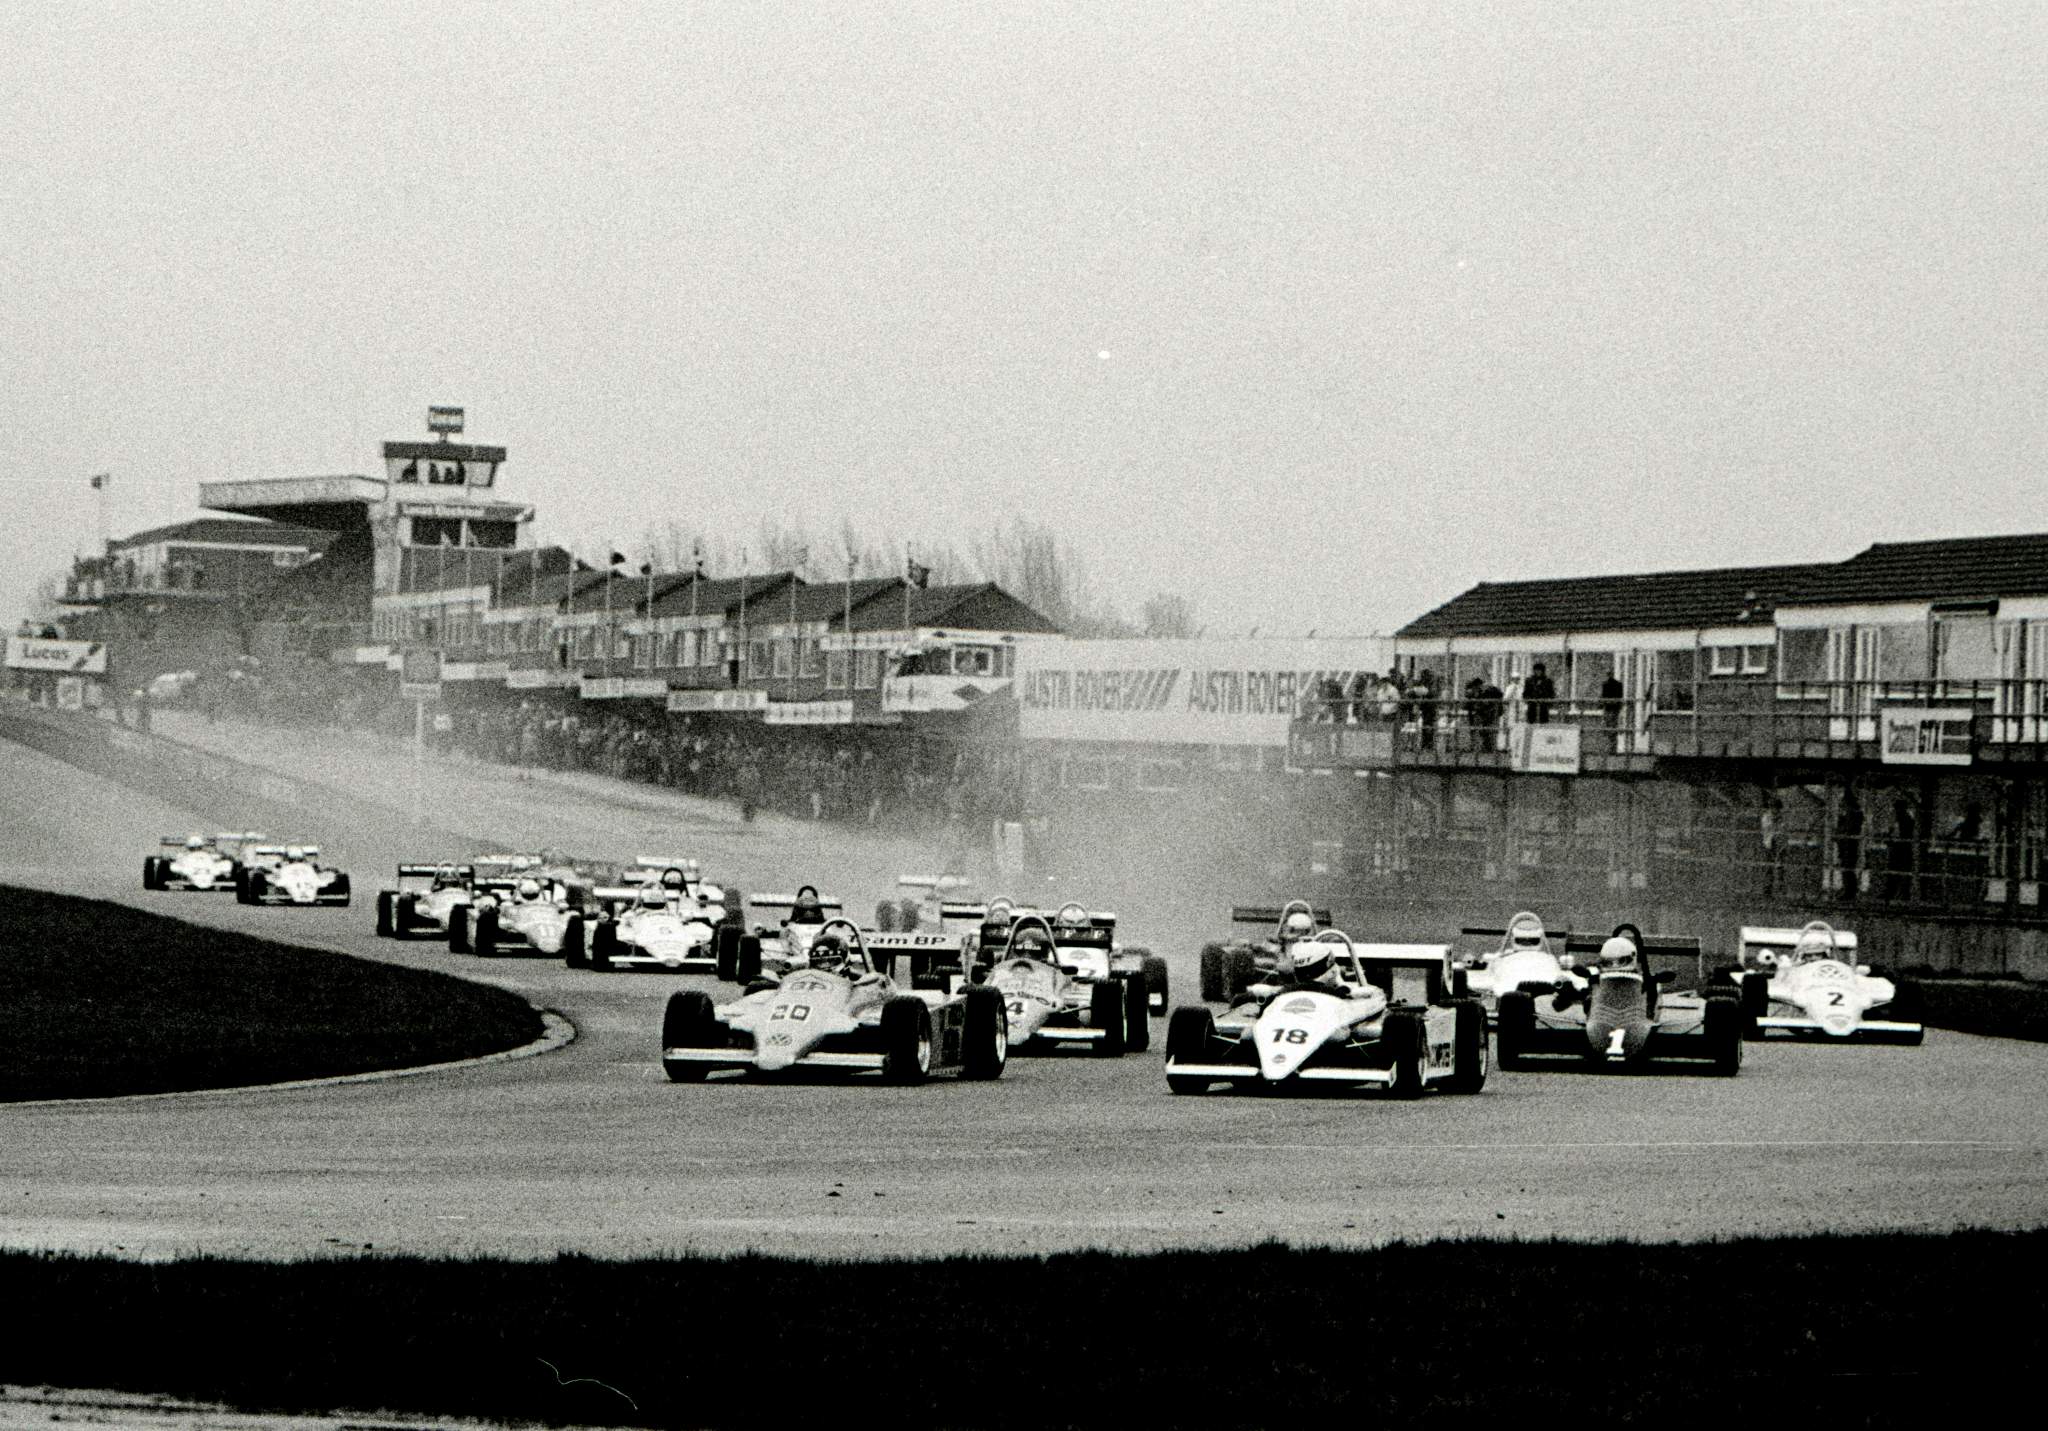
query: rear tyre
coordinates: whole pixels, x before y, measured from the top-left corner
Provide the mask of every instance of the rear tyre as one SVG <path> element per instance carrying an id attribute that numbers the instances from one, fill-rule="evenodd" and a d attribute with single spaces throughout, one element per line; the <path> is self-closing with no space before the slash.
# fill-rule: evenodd
<path id="1" fill-rule="evenodd" d="M 396 897 L 389 891 L 379 891 L 376 902 L 376 922 L 375 931 L 377 936 L 386 938 L 395 937 L 394 905 Z"/>
<path id="2" fill-rule="evenodd" d="M 1759 972 L 1751 972 L 1741 980 L 1738 997 L 1743 1023 L 1743 1038 L 1759 1042 L 1765 1035 L 1757 1022 L 1768 1012 L 1768 976 Z"/>
<path id="3" fill-rule="evenodd" d="M 417 895 L 393 895 L 391 916 L 394 938 L 409 938 L 419 921 L 417 913 Z M 379 898 L 384 898 L 381 892 Z"/>
<path id="4" fill-rule="evenodd" d="M 1460 999 L 1455 1003 L 1454 1072 L 1447 1084 L 1450 1093 L 1475 1094 L 1483 1090 L 1489 1070 L 1489 1049 L 1486 1017 L 1483 1005 L 1475 999 Z"/>
<path id="5" fill-rule="evenodd" d="M 1123 982 L 1112 978 L 1092 985 L 1090 992 L 1090 1027 L 1102 1031 L 1103 1036 L 1092 1043 L 1091 1048 L 1098 1056 L 1120 1056 L 1126 1049 L 1125 1013 L 1126 1002 Z"/>
<path id="6" fill-rule="evenodd" d="M 1201 998 L 1207 1003 L 1222 1002 L 1225 997 L 1223 967 L 1225 948 L 1222 944 L 1212 943 L 1203 947 L 1199 956 L 1199 989 Z"/>
<path id="7" fill-rule="evenodd" d="M 1166 961 L 1158 956 L 1146 956 L 1141 963 L 1141 972 L 1146 991 L 1148 1016 L 1164 1017 L 1169 1007 L 1169 976 Z"/>
<path id="8" fill-rule="evenodd" d="M 1745 1019 L 1739 999 L 1717 992 L 1709 995 L 1706 1001 L 1703 1027 L 1704 1035 L 1712 1054 L 1711 1067 L 1713 1073 L 1722 1076 L 1733 1076 L 1739 1073 L 1743 1056 Z"/>
<path id="9" fill-rule="evenodd" d="M 1125 1045 L 1129 1052 L 1148 1052 L 1150 1044 L 1150 1014 L 1148 985 L 1141 974 L 1128 977 L 1120 981 L 1125 995 L 1124 1008 Z"/>
<path id="10" fill-rule="evenodd" d="M 662 1036 L 663 1051 L 672 1048 L 716 1048 L 726 1046 L 725 1033 L 715 1016 L 711 999 L 701 991 L 688 990 L 672 993 L 665 1007 Z M 670 1080 L 676 1082 L 702 1082 L 710 1071 L 705 1064 L 672 1062 L 663 1059 L 664 1070 Z"/>
<path id="11" fill-rule="evenodd" d="M 739 926 L 728 923 L 719 925 L 714 933 L 714 953 L 717 977 L 723 982 L 737 982 L 739 978 L 737 961 L 739 942 L 743 932 Z"/>
<path id="12" fill-rule="evenodd" d="M 880 1028 L 883 1044 L 883 1080 L 891 1084 L 910 1085 L 924 1082 L 930 1073 L 933 1057 L 933 1040 L 930 1011 L 924 1001 L 911 994 L 891 998 L 883 1007 Z"/>
<path id="13" fill-rule="evenodd" d="M 1247 949 L 1230 949 L 1225 951 L 1223 966 L 1225 997 L 1228 1002 L 1234 1003 L 1243 997 L 1252 984 L 1258 982 L 1258 970 L 1251 951 Z"/>
<path id="14" fill-rule="evenodd" d="M 746 983 L 762 976 L 762 954 L 761 941 L 758 935 L 745 934 L 740 937 L 736 955 L 736 977 L 739 982 Z"/>
<path id="15" fill-rule="evenodd" d="M 471 936 L 472 952 L 479 957 L 495 957 L 499 922 L 497 909 L 487 909 L 478 913 Z"/>
<path id="16" fill-rule="evenodd" d="M 1000 992 L 986 986 L 974 986 L 966 990 L 962 1079 L 990 1080 L 1000 1077 L 1006 1065 L 1008 1053 L 1007 1013 L 1004 999 Z"/>
<path id="17" fill-rule="evenodd" d="M 1394 1098 L 1411 1099 L 1418 1097 L 1423 1090 L 1423 1066 L 1426 1033 L 1421 1013 L 1410 1010 L 1396 1010 L 1385 1015 L 1382 1038 L 1389 1044 L 1394 1078 L 1389 1090 Z"/>
<path id="18" fill-rule="evenodd" d="M 467 904 L 456 907 L 451 913 L 449 921 L 449 945 L 452 953 L 472 953 L 471 931 L 472 927 L 472 910 Z"/>
<path id="19" fill-rule="evenodd" d="M 1170 1092 L 1181 1095 L 1200 1095 L 1208 1090 L 1212 1080 L 1196 1075 L 1172 1072 L 1173 1064 L 1207 1062 L 1213 1055 L 1211 1050 L 1214 1040 L 1214 1017 L 1207 1007 L 1188 1007 L 1174 1011 L 1168 1025 L 1166 1050 L 1168 1071 L 1167 1080 Z"/>
<path id="20" fill-rule="evenodd" d="M 161 888 L 160 857 L 145 857 L 143 868 L 143 886 L 145 890 L 156 890 Z"/>
<path id="21" fill-rule="evenodd" d="M 1496 1013 L 1498 1066 L 1504 1070 L 1515 1070 L 1527 1066 L 1527 1050 L 1532 1039 L 1535 1024 L 1534 997 L 1521 989 L 1500 995 Z"/>
<path id="22" fill-rule="evenodd" d="M 582 969 L 588 965 L 587 940 L 584 922 L 580 915 L 571 915 L 565 923 L 563 942 L 564 964 L 569 969 Z"/>

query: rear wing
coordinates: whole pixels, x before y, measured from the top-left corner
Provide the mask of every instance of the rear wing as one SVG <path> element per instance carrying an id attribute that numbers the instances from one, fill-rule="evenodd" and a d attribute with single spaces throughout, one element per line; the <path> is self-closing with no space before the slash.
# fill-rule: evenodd
<path id="1" fill-rule="evenodd" d="M 796 894 L 764 893 L 747 896 L 747 902 L 752 906 L 765 910 L 793 910 L 798 902 Z M 815 901 L 815 905 L 828 918 L 840 916 L 844 908 L 843 901 L 837 896 L 821 895 Z"/>
<path id="2" fill-rule="evenodd" d="M 1645 969 L 1654 975 L 1670 970 L 1683 988 L 1699 988 L 1705 978 L 1705 962 L 1700 939 L 1688 936 L 1644 935 L 1641 945 Z M 1610 935 L 1574 932 L 1565 935 L 1565 949 L 1568 955 L 1581 959 L 1596 957 Z"/>
<path id="3" fill-rule="evenodd" d="M 942 875 L 900 875 L 897 882 L 899 888 L 929 890 L 943 893 L 971 889 L 978 883 L 969 876 L 946 874 Z"/>
<path id="4" fill-rule="evenodd" d="M 444 865 L 429 863 L 402 863 L 397 866 L 398 877 L 437 877 Z M 475 876 L 475 868 L 467 864 L 448 866 L 458 875 L 466 879 Z"/>
<path id="5" fill-rule="evenodd" d="M 985 903 L 942 902 L 939 907 L 939 918 L 942 924 L 949 926 L 964 923 L 979 924 L 986 918 L 988 907 Z"/>
<path id="6" fill-rule="evenodd" d="M 1258 906 L 1242 905 L 1231 907 L 1231 920 L 1235 923 L 1257 924 L 1277 926 L 1283 916 L 1284 910 L 1282 906 Z M 1332 912 L 1327 908 L 1312 908 L 1312 916 L 1318 929 L 1331 927 L 1334 922 Z"/>
<path id="7" fill-rule="evenodd" d="M 1796 946 L 1803 930 L 1797 929 L 1762 927 L 1743 927 L 1740 931 L 1740 942 L 1745 950 L 1754 947 L 1760 949 L 1790 949 Z M 1851 931 L 1835 929 L 1833 935 L 1835 948 L 1852 953 L 1857 947 L 1857 936 Z"/>
<path id="8" fill-rule="evenodd" d="M 1370 982 L 1386 994 L 1390 1002 L 1413 1004 L 1441 1003 L 1448 997 L 1452 957 L 1450 944 L 1356 944 L 1352 946 Z"/>
<path id="9" fill-rule="evenodd" d="M 962 948 L 963 941 L 960 933 L 936 930 L 925 930 L 906 932 L 889 932 L 863 928 L 860 932 L 864 944 L 869 951 L 904 952 L 932 951 L 957 952 Z"/>
<path id="10" fill-rule="evenodd" d="M 1055 949 L 1113 949 L 1116 917 L 1112 911 L 1089 911 L 1085 923 L 1078 920 L 1062 923 L 1051 913 L 1038 909 L 1012 909 L 1008 917 L 983 920 L 980 925 L 979 947 L 985 952 L 1007 948 L 1012 930 L 1018 921 L 1027 918 L 1042 920 L 1050 928 Z"/>
<path id="11" fill-rule="evenodd" d="M 187 836 L 164 835 L 159 838 L 159 845 L 166 848 L 177 848 L 182 849 L 186 847 L 186 841 L 191 837 Z M 214 839 L 208 838 L 208 846 L 214 845 L 217 843 Z"/>

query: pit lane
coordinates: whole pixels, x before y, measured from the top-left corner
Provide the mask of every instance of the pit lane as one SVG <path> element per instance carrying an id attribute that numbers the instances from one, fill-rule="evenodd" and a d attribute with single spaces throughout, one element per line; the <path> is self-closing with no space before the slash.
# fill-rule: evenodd
<path id="1" fill-rule="evenodd" d="M 198 783 L 180 809 L 13 744 L 0 744 L 0 879 L 122 902 L 217 926 L 465 975 L 506 986 L 575 1023 L 576 1041 L 552 1054 L 375 1083 L 193 1094 L 135 1102 L 0 1108 L 0 1243 L 166 1257 L 197 1252 L 286 1256 L 365 1250 L 529 1256 L 747 1250 L 845 1256 L 1233 1245 L 1270 1238 L 1343 1245 L 1446 1236 L 1699 1238 L 1765 1232 L 2039 1226 L 2048 1207 L 2048 1064 L 2039 1046 L 1933 1031 L 1922 1049 L 1751 1045 L 1739 1079 L 1498 1072 L 1479 1098 L 1370 1099 L 1168 1095 L 1159 1055 L 1018 1057 L 998 1083 L 895 1088 L 820 1083 L 669 1085 L 654 1057 L 662 1000 L 677 986 L 734 994 L 714 980 L 570 971 L 543 959 L 482 960 L 373 937 L 371 894 L 401 859 L 436 858 L 446 841 L 412 833 L 388 751 L 347 737 L 183 730 L 349 789 L 397 793 L 388 817 L 327 829 L 317 808 L 289 836 L 318 838 L 354 877 L 359 898 L 349 910 L 248 909 L 219 896 L 143 892 L 138 867 L 159 834 L 218 824 Z M 717 805 L 590 777 L 527 780 L 495 768 L 432 762 L 423 806 L 443 829 L 515 845 L 555 844 L 601 858 L 680 849 L 749 890 L 819 883 L 863 913 L 904 873 L 940 858 L 929 844 L 774 818 L 744 827 Z M 1194 933 L 1163 940 L 1179 1001 L 1194 988 Z M 1128 899 L 1109 878 L 1091 902 Z"/>

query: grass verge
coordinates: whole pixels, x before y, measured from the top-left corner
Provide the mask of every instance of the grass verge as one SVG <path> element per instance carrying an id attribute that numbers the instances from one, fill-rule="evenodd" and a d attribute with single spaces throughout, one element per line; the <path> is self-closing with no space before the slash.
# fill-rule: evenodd
<path id="1" fill-rule="evenodd" d="M 1970 1033 L 2048 1042 L 2048 988 L 2016 979 L 1976 979 L 1921 976 L 1917 980 L 1923 996 L 1927 1026 Z"/>
<path id="2" fill-rule="evenodd" d="M 0 885 L 0 926 L 9 932 L 9 948 L 0 963 L 0 1004 L 9 1025 L 0 1045 L 0 1101 L 164 1092 L 296 1080 L 444 1062 L 519 1047 L 541 1035 L 540 1015 L 515 994 L 442 975 L 205 928 L 110 903 Z"/>
<path id="3" fill-rule="evenodd" d="M 494 1419 L 668 1427 L 787 1425 L 877 1418 L 892 1426 L 1279 1425 L 1339 1406 L 1461 1420 L 1480 1413 L 1525 1419 L 1541 1407 L 1585 1425 L 1648 1417 L 1666 1425 L 1815 1413 L 1832 1425 L 1885 1424 L 1966 1382 L 1978 1398 L 2031 1372 L 2048 1348 L 2048 1324 L 1996 1289 L 2035 1287 L 2048 1269 L 2048 1232 L 1764 1239 L 1700 1245 L 1463 1242 L 1339 1252 L 1266 1247 L 1236 1252 L 821 1264 L 755 1256 L 610 1262 L 570 1255 L 542 1264 L 374 1257 L 290 1265 L 206 1259 L 158 1266 L 63 1254 L 0 1254 L 0 1283 L 35 1314 L 8 1336 L 0 1361 L 6 1381 L 168 1393 L 276 1412 L 371 1408 Z"/>

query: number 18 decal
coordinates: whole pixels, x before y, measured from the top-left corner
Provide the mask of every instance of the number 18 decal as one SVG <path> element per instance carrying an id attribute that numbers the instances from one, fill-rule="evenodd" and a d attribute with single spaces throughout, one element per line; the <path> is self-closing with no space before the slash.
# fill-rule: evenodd
<path id="1" fill-rule="evenodd" d="M 1282 1028 L 1276 1027 L 1273 1031 L 1272 1041 L 1298 1045 L 1306 1042 L 1308 1037 L 1307 1030 L 1299 1028 Z"/>

